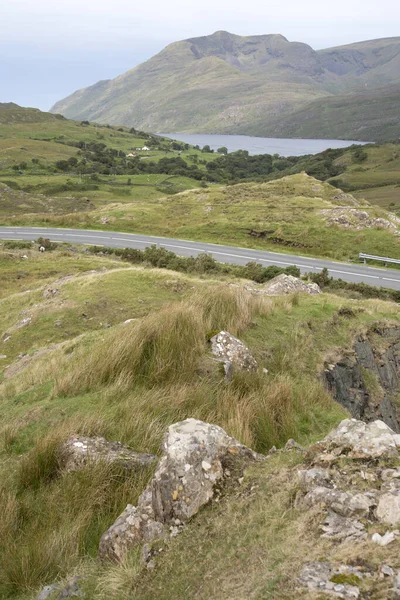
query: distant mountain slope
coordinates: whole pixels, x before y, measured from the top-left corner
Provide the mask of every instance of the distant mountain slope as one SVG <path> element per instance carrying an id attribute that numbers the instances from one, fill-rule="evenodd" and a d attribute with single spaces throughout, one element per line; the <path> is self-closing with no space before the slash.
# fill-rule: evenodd
<path id="1" fill-rule="evenodd" d="M 400 138 L 400 84 L 382 88 L 362 90 L 349 94 L 332 96 L 328 98 L 319 99 L 300 108 L 279 121 L 270 121 L 267 134 L 274 137 L 297 137 L 308 138 L 317 137 L 329 139 L 355 139 L 365 141 L 385 141 Z"/>
<path id="2" fill-rule="evenodd" d="M 159 131 L 222 133 L 245 133 L 270 135 L 278 121 L 284 124 L 288 115 L 312 102 L 340 94 L 347 94 L 383 86 L 400 85 L 400 38 L 374 40 L 326 50 L 316 51 L 306 44 L 289 41 L 281 35 L 268 35 L 243 37 L 220 31 L 211 35 L 173 43 L 151 59 L 113 80 L 99 82 L 91 87 L 80 90 L 55 104 L 52 110 L 72 119 L 86 119 Z M 323 137 L 313 128 L 309 134 L 313 137 Z M 346 131 L 353 138 L 349 122 Z"/>
<path id="3" fill-rule="evenodd" d="M 63 116 L 59 114 L 52 114 L 47 112 L 43 112 L 35 108 L 28 108 L 22 107 L 14 103 L 0 103 L 0 124 L 34 123 L 41 122 L 53 122 L 57 120 L 64 120 Z"/>

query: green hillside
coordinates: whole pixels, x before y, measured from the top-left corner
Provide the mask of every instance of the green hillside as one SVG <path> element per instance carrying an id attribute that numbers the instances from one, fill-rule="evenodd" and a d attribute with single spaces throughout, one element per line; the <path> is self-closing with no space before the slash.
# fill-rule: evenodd
<path id="1" fill-rule="evenodd" d="M 65 583 L 77 574 L 86 600 L 188 600 L 268 598 L 272 600 L 313 599 L 317 596 L 297 589 L 297 578 L 305 560 L 333 560 L 353 564 L 359 548 L 370 572 L 383 563 L 398 566 L 398 542 L 381 549 L 368 539 L 357 548 L 319 537 L 317 510 L 302 511 L 293 503 L 298 490 L 296 468 L 308 464 L 309 458 L 299 451 L 278 452 L 253 467 L 190 520 L 181 533 L 151 547 L 161 549 L 154 568 L 147 569 L 140 546 L 133 547 L 123 562 L 99 561 L 97 555 L 100 537 L 129 503 L 134 505 L 153 474 L 150 468 L 131 471 L 104 463 L 88 463 L 83 469 L 66 472 L 60 464 L 60 446 L 73 435 L 99 436 L 128 444 L 137 452 L 160 454 L 161 442 L 168 425 L 189 417 L 216 424 L 258 452 L 267 453 L 272 446 L 283 447 L 289 437 L 304 445 L 322 438 L 348 414 L 328 393 L 319 377 L 327 360 L 349 350 L 356 335 L 385 326 L 399 327 L 398 305 L 392 302 L 343 298 L 334 295 L 266 297 L 252 294 L 236 279 L 192 275 L 145 267 L 132 267 L 114 257 L 92 256 L 78 247 L 64 246 L 41 255 L 36 248 L 13 248 L 0 250 L 2 280 L 0 306 L 0 402 L 2 421 L 0 428 L 0 497 L 2 504 L 0 559 L 0 597 L 5 600 L 34 600 L 44 585 Z M 208 332 L 223 329 L 241 337 L 259 363 L 259 371 L 251 374 L 238 372 L 230 383 L 224 382 L 217 364 L 211 360 Z M 365 491 L 367 465 L 363 462 L 362 474 L 351 471 L 351 475 Z M 390 580 L 379 578 L 377 587 L 387 599 Z M 398 457 L 382 462 L 382 468 L 398 467 Z M 347 474 L 350 468 L 347 455 L 338 466 Z M 372 524 L 367 533 L 384 532 L 383 526 Z M 377 583 L 367 578 L 368 590 Z"/>
<path id="2" fill-rule="evenodd" d="M 387 87 L 370 90 L 366 89 L 349 94 L 341 95 L 341 94 L 315 101 L 304 106 L 271 125 L 268 131 L 270 136 L 283 137 L 295 137 L 310 138 L 317 137 L 329 139 L 353 139 L 367 141 L 383 141 L 400 138 L 400 112 L 399 108 L 400 86 L 393 85 Z M 259 130 L 255 127 L 251 130 L 254 134 Z"/>
<path id="3" fill-rule="evenodd" d="M 387 107 L 390 111 L 385 121 L 378 123 L 374 103 L 374 95 L 370 100 L 368 94 L 378 87 L 400 85 L 400 38 L 369 41 L 316 52 L 305 44 L 289 41 L 281 35 L 271 35 L 243 37 L 220 31 L 208 36 L 194 38 L 171 44 L 151 59 L 113 80 L 99 82 L 56 103 L 52 110 L 74 119 L 85 119 L 137 127 L 150 131 L 225 133 L 245 133 L 255 135 L 279 135 L 288 129 L 295 138 L 305 134 L 311 137 L 324 137 L 329 129 L 331 137 L 351 139 L 382 139 L 387 132 L 396 137 L 400 134 L 400 127 L 396 117 L 396 87 L 389 89 Z M 340 123 L 335 129 L 335 114 L 331 118 L 329 126 L 323 131 L 318 128 L 318 115 L 314 117 L 314 101 L 319 107 L 336 94 L 345 107 L 347 128 Z M 361 93 L 367 94 L 363 104 L 357 111 L 357 101 L 353 103 L 355 112 L 345 106 L 348 100 L 343 94 Z M 308 127 L 302 126 L 303 119 L 311 119 Z M 306 115 L 293 113 L 297 109 L 304 109 Z M 386 131 L 380 131 L 380 124 L 385 125 Z"/>

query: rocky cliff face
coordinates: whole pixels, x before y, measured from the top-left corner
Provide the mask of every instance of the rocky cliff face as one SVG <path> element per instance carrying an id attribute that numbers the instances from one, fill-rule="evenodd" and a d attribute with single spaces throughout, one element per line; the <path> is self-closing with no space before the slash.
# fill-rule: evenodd
<path id="1" fill-rule="evenodd" d="M 324 378 L 329 389 L 336 401 L 348 409 L 352 416 L 367 422 L 377 419 L 381 419 L 395 431 L 400 433 L 400 402 L 398 401 L 400 384 L 400 327 L 376 327 L 366 334 L 357 337 L 352 350 L 348 351 L 336 364 L 327 364 L 324 373 Z"/>

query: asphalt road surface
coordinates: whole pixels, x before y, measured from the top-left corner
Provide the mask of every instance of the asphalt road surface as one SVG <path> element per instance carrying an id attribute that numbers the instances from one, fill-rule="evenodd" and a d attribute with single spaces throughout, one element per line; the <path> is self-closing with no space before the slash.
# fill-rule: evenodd
<path id="1" fill-rule="evenodd" d="M 81 244 L 100 245 L 118 248 L 133 248 L 142 249 L 148 246 L 155 245 L 164 247 L 180 256 L 188 257 L 193 256 L 206 252 L 220 262 L 242 265 L 254 260 L 264 266 L 275 265 L 283 267 L 294 265 L 298 266 L 302 273 L 311 272 L 320 272 L 324 267 L 328 268 L 330 275 L 335 278 L 339 278 L 349 282 L 364 282 L 370 285 L 378 286 L 400 290 L 400 270 L 371 267 L 356 263 L 351 264 L 287 254 L 190 241 L 137 234 L 131 234 L 106 231 L 33 227 L 0 227 L 0 239 L 7 240 L 23 240 L 30 241 L 45 237 L 53 241 Z"/>

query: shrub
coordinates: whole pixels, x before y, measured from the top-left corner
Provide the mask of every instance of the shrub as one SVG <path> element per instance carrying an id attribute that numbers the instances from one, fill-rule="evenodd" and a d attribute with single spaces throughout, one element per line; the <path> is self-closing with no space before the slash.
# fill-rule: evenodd
<path id="1" fill-rule="evenodd" d="M 263 283 L 270 280 L 280 274 L 285 273 L 296 277 L 300 277 L 300 269 L 294 265 L 284 268 L 273 266 L 265 267 L 254 262 L 247 263 L 247 266 L 231 265 L 217 262 L 212 256 L 206 253 L 202 253 L 195 257 L 180 257 L 164 248 L 153 245 L 144 250 L 140 250 L 128 248 L 122 249 L 107 248 L 98 246 L 91 246 L 86 251 L 96 254 L 114 254 L 122 259 L 135 264 L 148 263 L 152 266 L 158 268 L 165 268 L 181 272 L 203 274 L 210 273 L 214 274 L 221 273 L 232 275 L 236 277 L 250 279 L 259 283 Z"/>
<path id="2" fill-rule="evenodd" d="M 309 279 L 324 288 L 329 288 L 329 291 L 342 290 L 346 290 L 354 292 L 365 298 L 378 298 L 384 300 L 388 300 L 400 303 L 400 291 L 387 288 L 371 286 L 363 282 L 359 283 L 347 282 L 341 279 L 335 279 L 329 276 L 328 269 L 324 268 L 321 273 L 309 273 L 305 275 L 305 278 Z"/>
<path id="3" fill-rule="evenodd" d="M 50 239 L 41 237 L 40 236 L 36 242 L 39 246 L 39 247 L 43 247 L 46 249 L 44 250 L 50 251 L 54 250 L 57 248 L 57 244 L 50 241 Z"/>

